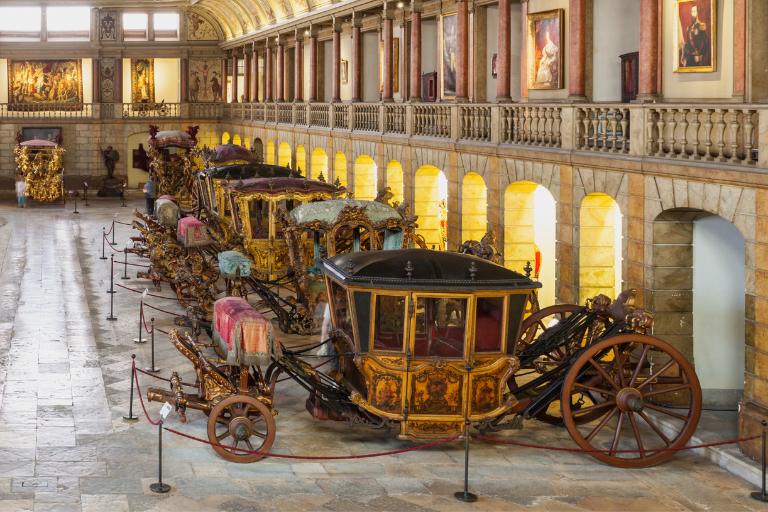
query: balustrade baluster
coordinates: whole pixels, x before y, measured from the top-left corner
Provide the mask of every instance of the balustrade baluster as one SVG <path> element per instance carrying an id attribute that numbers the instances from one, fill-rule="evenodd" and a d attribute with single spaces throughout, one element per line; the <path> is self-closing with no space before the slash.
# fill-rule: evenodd
<path id="1" fill-rule="evenodd" d="M 680 129 L 682 136 L 682 138 L 680 142 L 681 146 L 681 150 L 679 154 L 679 158 L 687 159 L 688 157 L 687 149 L 688 139 L 687 133 L 688 129 L 688 113 L 686 109 L 683 108 L 679 110 L 681 115 L 680 125 Z"/>
<path id="2" fill-rule="evenodd" d="M 730 161 L 737 164 L 740 160 L 739 153 L 739 142 L 738 138 L 739 124 L 739 118 L 740 110 L 730 109 L 728 111 L 731 118 L 730 127 L 730 142 L 731 150 Z"/>
<path id="3" fill-rule="evenodd" d="M 701 110 L 696 108 L 692 109 L 691 130 L 693 134 L 693 138 L 691 142 L 692 150 L 691 156 L 694 160 L 698 160 L 701 158 L 699 153 L 700 137 L 699 133 L 701 125 L 699 117 Z"/>
<path id="4" fill-rule="evenodd" d="M 752 156 L 754 146 L 753 142 L 754 130 L 754 126 L 753 121 L 754 111 L 748 110 L 744 110 L 745 121 L 743 133 L 744 157 L 744 162 L 749 164 L 754 163 Z"/>
<path id="5" fill-rule="evenodd" d="M 725 146 L 725 130 L 726 126 L 725 119 L 725 112 L 721 109 L 716 109 L 716 127 L 715 125 L 717 141 L 717 152 L 716 159 L 719 161 L 727 161 L 724 150 Z"/>

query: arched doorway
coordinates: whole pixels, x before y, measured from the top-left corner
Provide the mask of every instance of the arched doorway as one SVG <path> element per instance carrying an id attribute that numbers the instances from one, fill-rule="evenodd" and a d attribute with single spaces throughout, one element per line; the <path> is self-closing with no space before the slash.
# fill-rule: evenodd
<path id="1" fill-rule="evenodd" d="M 310 174 L 307 176 L 313 179 L 317 179 L 322 175 L 326 181 L 329 180 L 328 167 L 328 158 L 326 152 L 321 148 L 317 147 L 312 150 L 311 159 Z"/>
<path id="2" fill-rule="evenodd" d="M 346 187 L 348 182 L 347 177 L 347 165 L 346 158 L 344 153 L 340 151 L 335 153 L 334 164 L 334 183 L 339 182 L 340 186 Z"/>
<path id="3" fill-rule="evenodd" d="M 469 172 L 464 177 L 462 181 L 461 222 L 461 241 L 475 240 L 478 241 L 487 233 L 487 188 L 483 177 L 477 173 L 473 172 Z"/>
<path id="4" fill-rule="evenodd" d="M 376 198 L 377 192 L 377 167 L 373 159 L 367 155 L 361 155 L 355 160 L 354 171 L 354 198 L 361 200 L 372 200 Z"/>
<path id="5" fill-rule="evenodd" d="M 275 164 L 275 145 L 274 141 L 270 140 L 267 142 L 266 149 L 265 160 L 266 164 L 273 165 Z"/>
<path id="6" fill-rule="evenodd" d="M 444 251 L 447 247 L 447 180 L 444 173 L 436 167 L 431 165 L 425 165 L 416 170 L 414 187 L 416 191 L 414 203 L 414 212 L 418 217 L 417 221 L 418 225 L 416 232 L 424 237 L 427 247 Z"/>
<path id="7" fill-rule="evenodd" d="M 543 285 L 539 292 L 539 304 L 544 307 L 555 304 L 556 232 L 556 203 L 550 192 L 544 187 L 532 182 L 523 181 L 510 184 L 506 189 L 504 195 L 504 265 L 512 270 L 523 273 L 528 262 L 535 270 L 536 252 L 539 251 L 541 262 L 538 278 Z"/>
<path id="8" fill-rule="evenodd" d="M 723 218 L 701 210 L 673 209 L 661 213 L 653 222 L 653 262 L 651 300 L 654 316 L 654 334 L 676 346 L 694 365 L 702 387 L 705 407 L 735 410 L 743 392 L 745 351 L 745 240 L 737 227 Z"/>
<path id="9" fill-rule="evenodd" d="M 231 137 L 230 133 L 225 131 L 222 135 L 221 140 L 221 144 L 225 145 L 230 143 L 231 139 Z"/>
<path id="10" fill-rule="evenodd" d="M 392 202 L 402 203 L 404 198 L 404 178 L 402 165 L 398 161 L 392 160 L 387 164 L 386 173 L 386 186 L 388 186 L 393 195 Z"/>
<path id="11" fill-rule="evenodd" d="M 242 140 L 239 134 L 235 134 L 232 138 L 232 144 L 235 145 L 241 146 L 242 144 Z"/>
<path id="12" fill-rule="evenodd" d="M 258 164 L 264 161 L 263 157 L 264 147 L 262 140 L 259 138 L 254 138 L 252 146 L 252 151 L 257 159 Z"/>
<path id="13" fill-rule="evenodd" d="M 581 204 L 579 218 L 579 303 L 583 304 L 587 299 L 602 293 L 613 299 L 621 293 L 622 281 L 622 216 L 617 203 L 611 196 L 603 193 L 593 193 L 584 197 Z"/>
<path id="14" fill-rule="evenodd" d="M 290 145 L 285 142 L 281 142 L 278 147 L 278 156 L 277 165 L 284 167 L 290 167 L 292 162 L 292 153 Z"/>
<path id="15" fill-rule="evenodd" d="M 306 159 L 306 151 L 303 145 L 298 145 L 296 149 L 296 170 L 300 172 L 301 175 L 306 175 L 307 170 Z"/>
<path id="16" fill-rule="evenodd" d="M 149 175 L 148 158 L 147 152 L 148 148 L 147 143 L 147 133 L 144 131 L 128 136 L 126 145 L 127 153 L 127 161 L 126 165 L 127 171 L 127 183 L 129 188 L 134 189 L 141 189 L 147 180 Z"/>

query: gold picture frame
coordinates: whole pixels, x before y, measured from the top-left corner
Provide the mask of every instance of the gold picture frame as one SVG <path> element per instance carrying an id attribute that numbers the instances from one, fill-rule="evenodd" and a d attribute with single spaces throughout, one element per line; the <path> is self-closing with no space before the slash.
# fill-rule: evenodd
<path id="1" fill-rule="evenodd" d="M 456 13 L 442 15 L 440 19 L 440 29 L 439 48 L 438 48 L 440 63 L 439 74 L 440 94 L 440 98 L 446 100 L 454 99 L 456 97 L 457 73 L 457 56 L 458 47 L 457 26 L 458 18 Z"/>
<path id="2" fill-rule="evenodd" d="M 711 73 L 716 71 L 717 55 L 717 30 L 718 16 L 716 0 L 676 0 L 675 19 L 676 19 L 675 54 L 676 62 L 674 72 L 679 73 Z"/>
<path id="3" fill-rule="evenodd" d="M 349 61 L 345 59 L 341 59 L 340 66 L 340 80 L 342 84 L 347 84 L 349 80 Z"/>
<path id="4" fill-rule="evenodd" d="M 563 88 L 564 62 L 563 52 L 564 34 L 564 9 L 556 9 L 528 14 L 527 19 L 527 79 L 528 89 L 535 90 L 554 90 Z"/>
<path id="5" fill-rule="evenodd" d="M 393 58 L 392 81 L 393 81 L 392 88 L 392 93 L 399 93 L 399 57 L 400 41 L 399 37 L 393 37 Z M 385 58 L 384 51 L 384 42 L 380 40 L 379 45 L 379 93 L 383 95 L 384 75 L 384 62 Z"/>
<path id="6" fill-rule="evenodd" d="M 73 59 L 67 60 L 8 60 L 7 68 L 8 78 L 8 110 L 14 110 L 29 105 L 56 105 L 57 108 L 65 110 L 78 110 L 82 108 L 83 100 L 82 61 Z"/>
<path id="7" fill-rule="evenodd" d="M 131 59 L 131 95 L 133 103 L 155 103 L 154 59 Z"/>

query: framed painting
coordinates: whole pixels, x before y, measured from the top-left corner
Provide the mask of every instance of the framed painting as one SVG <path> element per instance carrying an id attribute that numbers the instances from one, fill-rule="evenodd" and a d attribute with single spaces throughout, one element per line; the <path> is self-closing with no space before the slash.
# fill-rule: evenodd
<path id="1" fill-rule="evenodd" d="M 392 79 L 393 83 L 392 88 L 393 93 L 399 93 L 399 69 L 400 37 L 394 37 L 393 40 L 392 54 L 393 58 Z M 384 62 L 385 58 L 384 51 L 385 49 L 383 41 L 379 41 L 379 92 L 383 95 L 384 75 Z"/>
<path id="2" fill-rule="evenodd" d="M 677 19 L 676 51 L 677 61 L 674 72 L 688 73 L 693 72 L 715 72 L 716 68 L 717 42 L 716 34 L 717 20 L 717 9 L 716 0 L 676 0 L 676 8 L 675 15 Z"/>
<path id="3" fill-rule="evenodd" d="M 154 59 L 131 59 L 131 81 L 132 103 L 155 103 L 154 65 Z"/>
<path id="4" fill-rule="evenodd" d="M 224 60 L 216 58 L 189 58 L 189 102 L 221 102 L 223 97 L 223 72 Z"/>
<path id="5" fill-rule="evenodd" d="M 440 84 L 441 88 L 440 95 L 442 99 L 450 99 L 455 98 L 456 93 L 457 73 L 457 14 L 445 15 L 441 18 L 441 32 L 442 32 L 440 52 L 442 56 L 442 78 Z"/>
<path id="6" fill-rule="evenodd" d="M 349 79 L 349 62 L 345 59 L 341 59 L 340 66 L 340 80 L 342 84 L 347 84 Z"/>
<path id="7" fill-rule="evenodd" d="M 529 14 L 527 18 L 528 22 L 527 47 L 528 89 L 538 90 L 557 89 L 563 88 L 563 51 L 564 9 L 559 9 Z"/>
<path id="8" fill-rule="evenodd" d="M 8 60 L 8 97 L 9 109 L 21 109 L 32 105 L 43 107 L 47 105 L 54 106 L 58 109 L 75 110 L 82 108 L 83 101 L 82 64 L 81 60 L 28 60 L 20 61 Z"/>

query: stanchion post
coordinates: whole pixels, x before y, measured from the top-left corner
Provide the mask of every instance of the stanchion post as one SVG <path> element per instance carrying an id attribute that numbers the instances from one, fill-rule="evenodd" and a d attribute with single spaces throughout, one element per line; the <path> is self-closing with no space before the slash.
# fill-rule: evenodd
<path id="1" fill-rule="evenodd" d="M 125 280 L 129 279 L 129 277 L 127 273 L 127 254 L 128 254 L 126 249 L 124 247 L 123 251 L 124 255 L 124 273 L 122 277 L 121 275 L 121 279 Z"/>
<path id="2" fill-rule="evenodd" d="M 112 234 L 112 239 L 111 244 L 114 245 L 115 245 L 115 219 L 113 218 L 112 222 L 112 226 L 111 230 Z"/>
<path id="3" fill-rule="evenodd" d="M 106 319 L 109 321 L 115 321 L 118 319 L 114 315 L 114 296 L 116 292 L 114 288 L 114 254 L 112 254 L 111 257 L 110 285 L 110 290 L 107 292 L 110 296 L 110 312 Z"/>
<path id="4" fill-rule="evenodd" d="M 102 260 L 106 260 L 105 248 L 106 234 L 106 230 L 104 226 L 102 229 L 102 255 L 100 259 Z"/>
<path id="5" fill-rule="evenodd" d="M 138 417 L 133 414 L 134 389 L 135 377 L 135 354 L 130 355 L 132 359 L 131 370 L 131 376 L 130 374 L 131 381 L 129 401 L 129 410 L 128 415 L 122 417 L 124 421 L 137 421 Z"/>
<path id="6" fill-rule="evenodd" d="M 74 202 L 74 211 L 71 213 L 75 214 L 79 214 L 80 213 L 77 208 L 77 197 L 75 196 L 73 196 Z"/>
<path id="7" fill-rule="evenodd" d="M 145 371 L 152 373 L 157 373 L 161 370 L 155 367 L 155 319 L 153 316 L 150 321 L 150 331 L 151 353 L 151 367 L 147 368 Z"/>
<path id="8" fill-rule="evenodd" d="M 751 497 L 756 500 L 764 502 L 768 502 L 768 495 L 766 492 L 766 437 L 768 425 L 768 421 L 762 419 L 761 454 L 761 491 L 752 491 Z"/>
<path id="9" fill-rule="evenodd" d="M 470 503 L 476 502 L 479 498 L 476 494 L 469 492 L 468 486 L 469 470 L 470 431 L 471 423 L 468 417 L 468 401 L 464 400 L 467 404 L 465 407 L 464 432 L 464 447 L 465 451 L 464 462 L 464 486 L 463 491 L 454 492 L 454 497 L 458 500 L 463 502 Z M 469 361 L 466 366 L 467 378 L 469 379 L 471 371 L 472 365 Z"/>
<path id="10" fill-rule="evenodd" d="M 172 487 L 162 481 L 162 441 L 163 421 L 161 417 L 158 424 L 158 481 L 154 483 L 150 484 L 150 490 L 155 493 L 162 494 L 168 493 Z"/>
<path id="11" fill-rule="evenodd" d="M 143 295 L 140 304 L 140 311 L 138 324 L 139 332 L 138 338 L 134 338 L 133 341 L 138 344 L 146 343 L 146 340 L 143 340 L 142 335 L 143 327 L 144 329 L 143 323 L 144 319 L 143 314 L 144 298 Z"/>

